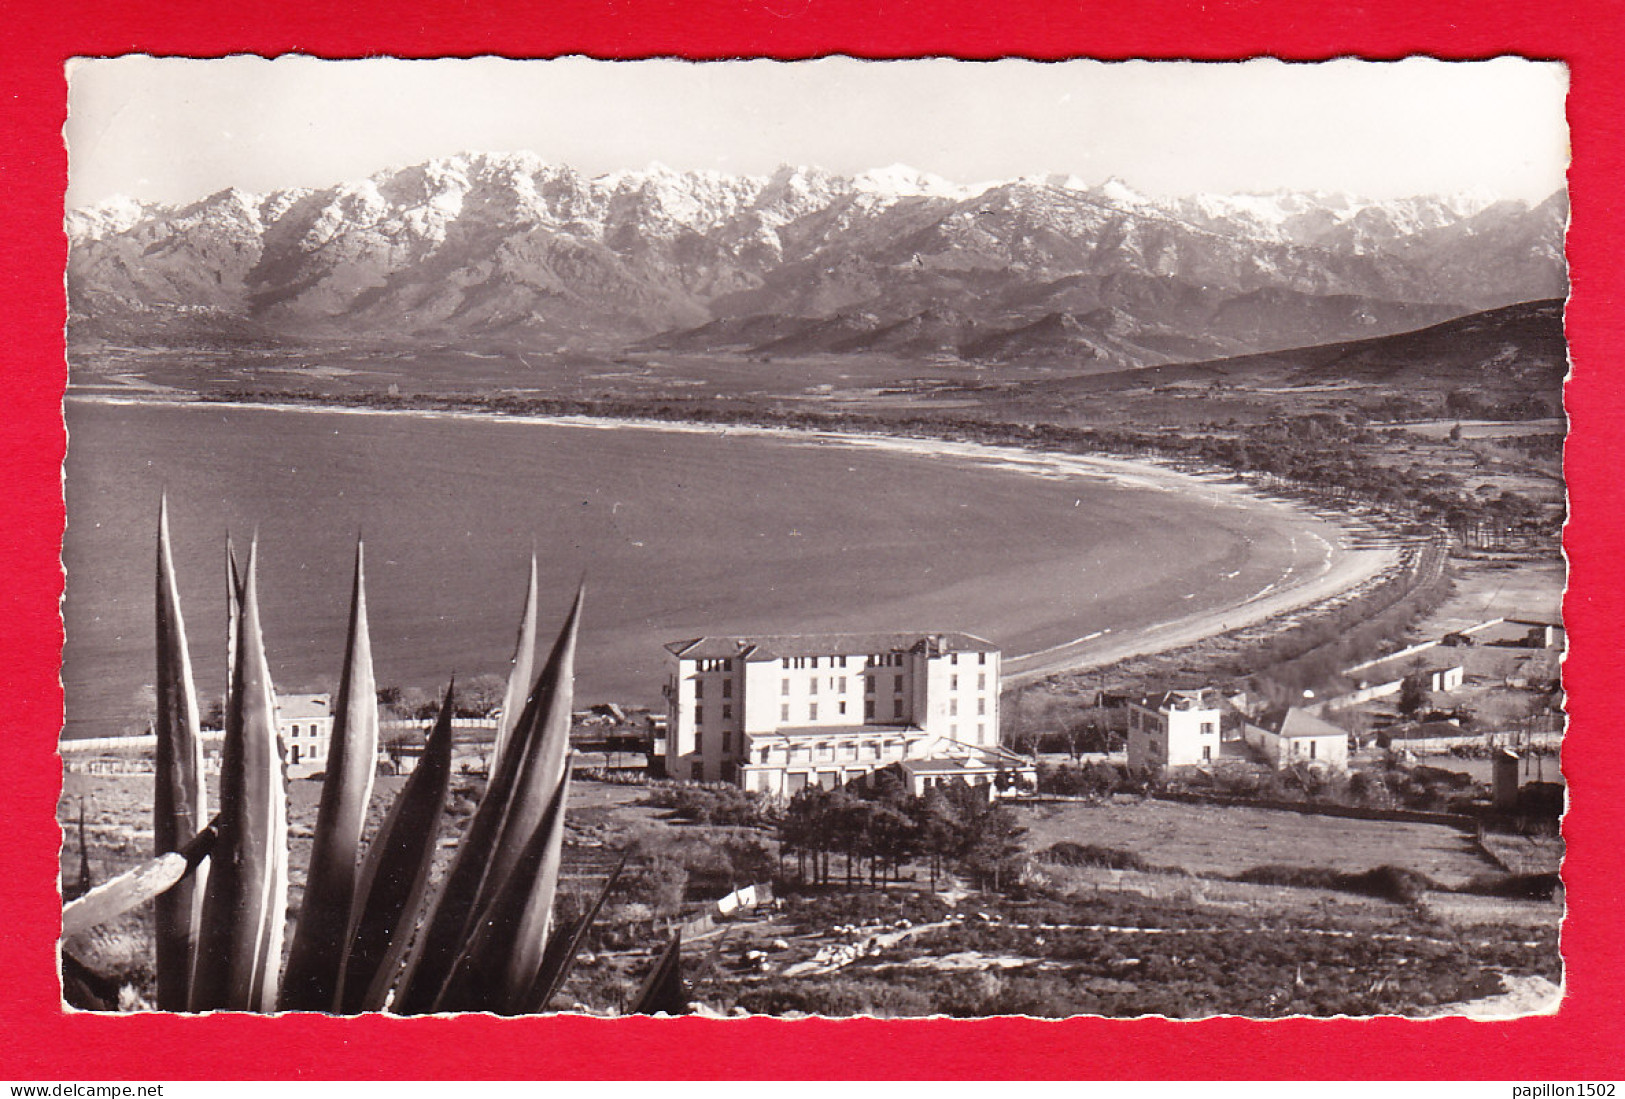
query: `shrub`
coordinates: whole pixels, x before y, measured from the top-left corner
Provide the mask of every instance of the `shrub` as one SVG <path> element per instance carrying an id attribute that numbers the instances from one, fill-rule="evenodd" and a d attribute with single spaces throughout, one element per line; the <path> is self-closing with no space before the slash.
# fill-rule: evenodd
<path id="1" fill-rule="evenodd" d="M 1440 886 L 1425 875 L 1409 869 L 1386 864 L 1361 873 L 1353 874 L 1324 867 L 1306 867 L 1271 865 L 1252 868 L 1234 876 L 1233 880 L 1257 884 L 1318 888 L 1359 894 L 1402 903 L 1415 902 L 1425 891 L 1438 890 Z"/>
<path id="2" fill-rule="evenodd" d="M 1110 869 L 1146 871 L 1151 868 L 1138 853 L 1123 849 L 1062 841 L 1053 845 L 1039 854 L 1039 860 L 1057 865 L 1075 867 L 1098 867 Z"/>

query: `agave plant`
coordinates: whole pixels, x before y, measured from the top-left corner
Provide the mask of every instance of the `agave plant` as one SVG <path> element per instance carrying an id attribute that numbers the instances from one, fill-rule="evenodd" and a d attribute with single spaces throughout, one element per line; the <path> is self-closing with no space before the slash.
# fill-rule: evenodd
<path id="1" fill-rule="evenodd" d="M 433 900 L 425 904 L 452 772 L 454 686 L 449 686 L 419 762 L 364 852 L 362 842 L 377 760 L 379 725 L 365 587 L 363 546 L 357 543 L 346 647 L 303 899 L 284 973 L 280 969 L 288 890 L 288 833 L 284 762 L 259 607 L 257 538 L 241 571 L 227 539 L 228 684 L 218 812 L 208 819 L 193 678 L 174 571 L 166 506 L 160 505 L 157 576 L 157 785 L 155 819 L 157 858 L 64 907 L 64 936 L 154 898 L 156 902 L 158 1005 L 163 1010 L 487 1012 L 509 1015 L 544 1011 L 569 974 L 585 934 L 619 875 L 619 866 L 584 917 L 554 926 L 552 908 L 559 878 L 570 779 L 569 736 L 575 650 L 584 592 L 579 588 L 542 670 L 531 683 L 538 599 L 534 556 L 487 788 Z M 677 940 L 671 941 L 631 1010 L 682 1011 Z"/>

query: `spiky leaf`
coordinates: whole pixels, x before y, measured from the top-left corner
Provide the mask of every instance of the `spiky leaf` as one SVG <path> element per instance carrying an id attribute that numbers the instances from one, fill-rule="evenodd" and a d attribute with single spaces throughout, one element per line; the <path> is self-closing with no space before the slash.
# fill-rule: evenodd
<path id="1" fill-rule="evenodd" d="M 532 554 L 527 588 L 510 675 L 506 688 L 496 732 L 489 770 L 494 770 L 525 707 L 532 682 L 537 629 L 538 597 L 537 560 Z"/>
<path id="2" fill-rule="evenodd" d="M 379 727 L 371 644 L 366 609 L 363 546 L 358 540 L 345 661 L 342 670 L 325 773 L 303 899 L 282 988 L 281 1006 L 288 1010 L 331 1010 L 338 990 L 338 977 L 346 949 L 356 888 L 362 836 L 377 767 Z"/>
<path id="3" fill-rule="evenodd" d="M 630 1014 L 658 1014 L 679 1015 L 688 1013 L 688 997 L 681 973 L 681 931 L 674 933 L 629 1009 Z"/>
<path id="4" fill-rule="evenodd" d="M 535 981 L 525 999 L 524 1012 L 529 1013 L 545 1012 L 552 999 L 567 981 L 587 935 L 625 867 L 629 856 L 623 855 L 601 889 L 587 912 L 579 918 L 559 927 L 551 934 Z"/>
<path id="5" fill-rule="evenodd" d="M 382 827 L 368 849 L 358 889 L 349 949 L 341 973 L 338 1009 L 345 1013 L 384 1009 L 391 984 L 409 943 L 429 877 L 452 771 L 454 688 L 450 686 L 419 763 L 396 798 Z"/>
<path id="6" fill-rule="evenodd" d="M 207 886 L 191 1002 L 193 1010 L 229 1009 L 272 1012 L 277 1000 L 277 976 L 287 899 L 287 824 L 282 758 L 276 730 L 273 688 L 265 654 L 258 607 L 256 568 L 257 547 L 251 547 L 242 592 L 242 614 L 226 727 L 220 783 L 220 830 Z"/>
<path id="7" fill-rule="evenodd" d="M 208 820 L 202 746 L 195 688 L 173 564 L 166 499 L 159 506 L 155 610 L 156 630 L 156 686 L 154 822 L 154 855 L 175 851 L 203 829 Z M 188 1006 L 207 878 L 206 865 L 155 900 L 156 978 L 157 1005 L 161 1010 L 182 1011 Z"/>
<path id="8" fill-rule="evenodd" d="M 548 807 L 488 906 L 484 906 L 436 1006 L 437 1011 L 489 1011 L 499 1014 L 518 1014 L 526 1009 L 525 999 L 538 974 L 545 949 L 560 866 L 569 779 L 567 766 Z"/>
<path id="9" fill-rule="evenodd" d="M 573 696 L 573 659 L 583 595 L 580 590 L 506 749 L 498 762 L 474 816 L 463 837 L 413 961 L 404 977 L 394 1010 L 406 1015 L 433 1011 L 453 967 L 471 934 L 481 911 L 522 853 L 557 790 L 568 745 L 569 717 Z"/>
<path id="10" fill-rule="evenodd" d="M 231 680 L 236 663 L 241 613 L 242 581 L 232 540 L 228 532 L 225 542 L 226 596 L 227 615 L 226 624 L 226 659 L 227 679 L 225 695 L 225 707 L 229 709 L 232 689 Z"/>

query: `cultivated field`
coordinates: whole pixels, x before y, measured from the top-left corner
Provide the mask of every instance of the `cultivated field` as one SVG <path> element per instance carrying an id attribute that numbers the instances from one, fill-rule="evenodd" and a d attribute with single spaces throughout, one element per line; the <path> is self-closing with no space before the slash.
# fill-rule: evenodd
<path id="1" fill-rule="evenodd" d="M 1417 871 L 1446 886 L 1460 885 L 1498 869 L 1477 850 L 1472 836 L 1447 825 L 1361 820 L 1259 809 L 1186 804 L 1119 796 L 1108 802 L 1030 805 L 1018 809 L 1019 823 L 1028 829 L 1024 846 L 1035 853 L 1063 841 L 1135 851 L 1150 866 L 1205 875 L 1231 876 L 1262 865 L 1317 867 L 1359 873 L 1387 864 Z"/>

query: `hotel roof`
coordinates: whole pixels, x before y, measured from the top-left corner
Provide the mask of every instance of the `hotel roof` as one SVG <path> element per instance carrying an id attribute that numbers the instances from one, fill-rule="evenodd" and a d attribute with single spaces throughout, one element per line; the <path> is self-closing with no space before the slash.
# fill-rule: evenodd
<path id="1" fill-rule="evenodd" d="M 933 646 L 940 653 L 963 652 L 997 652 L 999 648 L 984 639 L 960 632 L 915 631 L 789 635 L 711 636 L 670 642 L 664 647 L 680 659 L 742 658 L 748 661 L 767 661 L 784 658 L 834 656 L 858 656 L 923 650 Z"/>

